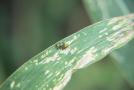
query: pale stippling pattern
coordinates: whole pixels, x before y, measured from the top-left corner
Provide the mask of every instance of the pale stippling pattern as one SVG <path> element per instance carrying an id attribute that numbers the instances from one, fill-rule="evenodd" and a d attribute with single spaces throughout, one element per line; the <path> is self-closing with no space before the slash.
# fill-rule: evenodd
<path id="1" fill-rule="evenodd" d="M 0 90 L 61 90 L 64 88 L 71 78 L 73 74 L 73 72 L 86 67 L 91 64 L 95 62 L 96 62 L 104 57 L 112 51 L 124 45 L 134 37 L 134 20 L 133 22 L 134 15 L 128 15 L 130 16 L 116 17 L 112 19 L 106 20 L 105 20 L 90 26 L 88 26 L 85 28 L 64 39 L 53 45 L 44 51 L 32 58 L 21 67 L 10 77 L 0 86 Z M 63 45 L 68 45 L 66 48 L 56 48 L 56 46 L 59 42 L 63 42 L 65 43 Z M 62 45 L 62 43 L 60 47 L 64 47 Z"/>
<path id="2" fill-rule="evenodd" d="M 113 19 L 109 21 L 107 25 L 111 25 L 116 23 L 122 19 L 123 18 L 119 17 L 117 18 L 113 18 Z"/>
<path id="3" fill-rule="evenodd" d="M 76 69 L 80 69 L 86 67 L 91 61 L 95 59 L 95 53 L 97 50 L 97 48 L 93 47 L 91 47 L 89 51 L 87 51 L 77 63 L 75 67 L 73 68 Z"/>
<path id="4" fill-rule="evenodd" d="M 107 31 L 107 28 L 105 28 L 101 30 L 100 29 L 99 33 L 103 33 Z"/>
<path id="5" fill-rule="evenodd" d="M 74 37 L 70 40 L 66 42 L 66 43 L 70 45 L 72 43 L 76 40 L 78 39 L 79 35 L 75 36 L 77 35 L 73 36 Z"/>

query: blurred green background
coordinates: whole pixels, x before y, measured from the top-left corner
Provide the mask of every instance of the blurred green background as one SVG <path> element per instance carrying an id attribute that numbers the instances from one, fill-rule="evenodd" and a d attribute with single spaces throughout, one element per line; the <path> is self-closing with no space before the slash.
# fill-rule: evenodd
<path id="1" fill-rule="evenodd" d="M 19 67 L 25 62 L 33 56 L 42 51 L 59 40 L 94 22 L 99 21 L 103 19 L 108 18 L 115 16 L 124 15 L 134 11 L 133 7 L 134 3 L 134 0 L 78 0 L 25 0 L 1 0 L 0 3 L 0 84 Z M 71 80 L 64 90 L 133 90 L 134 84 L 130 84 L 124 77 L 118 67 L 116 63 L 110 56 L 108 56 L 101 61 L 100 61 L 82 70 L 80 70 L 73 75 Z M 123 11 L 129 8 L 129 12 Z M 88 1 L 92 1 L 95 3 L 88 3 Z M 109 7 L 104 7 L 105 4 Z M 114 9 L 113 6 L 117 6 Z M 102 17 L 104 13 L 105 17 Z M 106 8 L 107 10 L 109 12 L 106 12 Z"/>

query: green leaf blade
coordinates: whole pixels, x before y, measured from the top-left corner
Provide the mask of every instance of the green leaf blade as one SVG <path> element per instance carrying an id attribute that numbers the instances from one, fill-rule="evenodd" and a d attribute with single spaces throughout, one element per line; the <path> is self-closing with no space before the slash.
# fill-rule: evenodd
<path id="1" fill-rule="evenodd" d="M 115 49 L 116 49 L 127 43 L 127 42 L 133 38 L 134 34 L 134 24 L 133 20 L 134 16 L 133 14 L 131 15 L 122 17 L 118 17 L 111 19 L 102 21 L 90 26 L 88 26 L 80 31 L 58 42 L 44 51 L 32 58 L 21 67 L 12 75 L 6 80 L 0 88 L 2 90 L 53 90 L 62 90 L 64 87 L 69 81 L 74 71 L 85 67 L 95 62 L 96 62 L 104 57 L 108 54 Z"/>

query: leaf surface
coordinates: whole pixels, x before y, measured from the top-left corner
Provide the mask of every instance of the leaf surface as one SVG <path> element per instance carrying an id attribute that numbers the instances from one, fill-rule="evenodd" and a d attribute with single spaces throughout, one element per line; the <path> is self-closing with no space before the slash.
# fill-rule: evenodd
<path id="1" fill-rule="evenodd" d="M 134 24 L 133 20 L 134 16 L 133 14 L 131 15 L 120 17 L 115 17 L 115 18 L 102 21 L 90 26 L 88 26 L 85 28 L 58 42 L 42 52 L 32 58 L 27 62 L 23 65 L 14 73 L 0 86 L 0 90 L 62 90 L 67 83 L 68 83 L 71 78 L 72 74 L 78 69 L 80 69 L 100 60 L 108 54 L 115 49 L 119 48 L 125 44 L 130 40 L 131 40 L 134 35 Z"/>

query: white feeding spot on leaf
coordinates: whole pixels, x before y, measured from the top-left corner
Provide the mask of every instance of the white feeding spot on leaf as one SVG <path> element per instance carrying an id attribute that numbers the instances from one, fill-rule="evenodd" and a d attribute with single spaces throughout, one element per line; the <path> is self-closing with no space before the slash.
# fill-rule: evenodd
<path id="1" fill-rule="evenodd" d="M 92 48 L 91 46 L 90 51 L 93 53 L 97 52 L 97 48 L 93 47 Z"/>
<path id="2" fill-rule="evenodd" d="M 116 18 L 116 17 L 112 19 L 108 22 L 107 26 L 108 25 L 111 25 L 116 23 L 123 18 L 120 17 Z"/>
<path id="3" fill-rule="evenodd" d="M 106 28 L 103 29 L 98 32 L 101 33 L 102 33 L 106 31 L 108 29 Z"/>
<path id="4" fill-rule="evenodd" d="M 108 32 L 103 33 L 105 34 L 101 34 L 97 37 L 101 38 L 106 36 L 105 35 L 107 36 L 108 34 Z"/>
<path id="5" fill-rule="evenodd" d="M 46 70 L 45 75 L 46 75 L 51 71 L 48 70 Z"/>
<path id="6" fill-rule="evenodd" d="M 60 50 L 60 54 L 63 54 L 68 55 L 68 54 L 71 50 L 71 48 L 67 47 L 69 48 L 63 49 L 65 50 Z"/>
<path id="7" fill-rule="evenodd" d="M 15 86 L 19 88 L 21 84 L 19 83 Z"/>
<path id="8" fill-rule="evenodd" d="M 105 48 L 102 52 L 105 56 L 107 54 L 115 47 L 113 46 L 112 46 L 108 48 Z"/>
<path id="9" fill-rule="evenodd" d="M 58 81 L 61 81 L 64 75 L 65 74 L 61 73 L 59 79 L 58 77 Z"/>
<path id="10" fill-rule="evenodd" d="M 42 57 L 40 58 L 45 58 L 47 56 L 44 54 L 40 56 Z"/>
<path id="11" fill-rule="evenodd" d="M 46 51 L 45 54 L 41 55 L 41 58 L 45 58 L 48 54 L 50 52 Z"/>
<path id="12" fill-rule="evenodd" d="M 60 75 L 61 72 L 56 72 L 55 75 L 56 76 Z"/>
<path id="13" fill-rule="evenodd" d="M 47 57 L 42 61 L 38 64 L 45 64 L 50 62 L 53 61 L 59 60 L 59 53 L 58 52 L 53 55 L 54 56 Z"/>
<path id="14" fill-rule="evenodd" d="M 25 70 L 28 70 L 28 67 L 25 67 Z"/>
<path id="15" fill-rule="evenodd" d="M 60 81 L 53 89 L 54 90 L 62 90 L 64 88 L 71 78 L 72 74 L 72 70 L 70 70 L 66 72 L 64 76 Z"/>
<path id="16" fill-rule="evenodd" d="M 74 48 L 70 50 L 70 53 L 73 54 L 77 51 L 77 48 Z"/>
<path id="17" fill-rule="evenodd" d="M 69 62 L 65 61 L 65 65 L 69 64 L 67 63 Z"/>
<path id="18" fill-rule="evenodd" d="M 71 66 L 72 66 L 72 65 L 75 61 L 77 58 L 75 57 L 73 57 L 66 66 L 66 67 Z"/>
<path id="19" fill-rule="evenodd" d="M 113 42 L 114 38 L 108 37 L 106 37 L 106 40 L 111 42 L 112 40 Z"/>
<path id="20" fill-rule="evenodd" d="M 77 54 L 78 54 L 84 51 L 84 49 L 82 49 L 78 51 Z"/>
<path id="21" fill-rule="evenodd" d="M 15 85 L 15 81 L 12 81 L 10 85 L 10 88 L 13 89 Z"/>
<path id="22" fill-rule="evenodd" d="M 41 55 L 41 59 L 45 58 L 46 56 L 52 52 L 51 50 L 47 50 L 44 54 Z"/>
<path id="23" fill-rule="evenodd" d="M 38 59 L 33 60 L 31 63 L 35 63 L 33 64 L 38 65 L 39 64 Z"/>
<path id="24" fill-rule="evenodd" d="M 103 36 L 104 35 L 99 35 L 99 38 L 102 38 Z"/>
<path id="25" fill-rule="evenodd" d="M 60 54 L 63 54 L 68 55 L 69 53 L 74 54 L 77 50 L 76 46 L 75 48 L 71 48 L 69 47 L 63 50 L 60 50 Z"/>
<path id="26" fill-rule="evenodd" d="M 123 26 L 120 24 L 115 25 L 112 29 L 114 30 L 117 30 L 121 28 Z"/>
<path id="27" fill-rule="evenodd" d="M 47 77 L 48 78 L 50 78 L 53 74 L 54 73 L 49 73 Z"/>
<path id="28" fill-rule="evenodd" d="M 85 32 L 81 32 L 86 36 L 87 36 L 87 33 Z"/>
<path id="29" fill-rule="evenodd" d="M 70 44 L 76 40 L 77 40 L 78 36 L 75 35 L 71 40 L 66 42 L 66 43 L 70 45 Z"/>
<path id="30" fill-rule="evenodd" d="M 108 35 L 107 31 L 106 33 L 103 34 Z"/>

